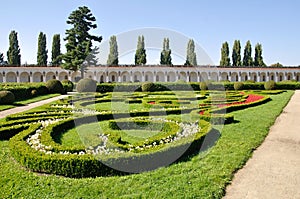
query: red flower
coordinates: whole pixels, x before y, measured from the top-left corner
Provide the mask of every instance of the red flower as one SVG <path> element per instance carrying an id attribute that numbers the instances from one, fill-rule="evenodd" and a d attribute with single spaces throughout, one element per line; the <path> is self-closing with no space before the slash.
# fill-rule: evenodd
<path id="1" fill-rule="evenodd" d="M 155 101 L 151 101 L 147 103 L 150 104 L 152 105 L 155 104 Z"/>

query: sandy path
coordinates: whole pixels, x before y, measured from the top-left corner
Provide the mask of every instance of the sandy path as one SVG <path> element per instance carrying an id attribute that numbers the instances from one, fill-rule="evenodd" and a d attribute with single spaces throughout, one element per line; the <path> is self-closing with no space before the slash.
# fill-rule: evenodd
<path id="1" fill-rule="evenodd" d="M 3 118 L 11 114 L 13 114 L 29 110 L 36 107 L 52 102 L 66 97 L 69 95 L 62 95 L 60 96 L 59 96 L 51 98 L 37 102 L 32 103 L 27 105 L 14 108 L 6 110 L 0 112 L 0 118 Z"/>
<path id="2" fill-rule="evenodd" d="M 300 199 L 300 91 L 295 91 L 295 93 L 281 115 L 277 119 L 275 123 L 271 128 L 269 134 L 261 145 L 254 153 L 252 158 L 248 160 L 245 166 L 235 174 L 232 184 L 227 187 L 226 192 L 225 199 L 269 199 L 282 198 L 286 199 L 291 198 L 296 199 Z"/>

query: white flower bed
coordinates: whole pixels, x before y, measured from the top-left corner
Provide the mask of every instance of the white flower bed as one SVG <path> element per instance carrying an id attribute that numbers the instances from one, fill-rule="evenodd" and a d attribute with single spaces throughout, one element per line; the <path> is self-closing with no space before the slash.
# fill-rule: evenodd
<path id="1" fill-rule="evenodd" d="M 145 144 L 141 146 L 134 147 L 133 145 L 128 145 L 130 146 L 129 150 L 130 152 L 137 151 L 141 151 L 155 147 L 165 144 L 170 143 L 195 134 L 199 132 L 200 128 L 198 124 L 198 121 L 192 124 L 188 123 L 182 123 L 175 121 L 169 120 L 162 118 L 152 118 L 151 121 L 171 122 L 175 123 L 180 126 L 181 130 L 177 132 L 175 136 L 170 135 L 162 139 L 158 142 L 154 142 L 151 144 Z M 41 129 L 36 130 L 36 133 L 28 137 L 26 141 L 31 147 L 38 151 L 48 154 L 53 154 L 52 148 L 51 146 L 47 146 L 41 143 L 41 134 L 44 128 L 49 125 L 56 123 L 63 119 L 56 119 L 52 120 L 39 121 L 42 125 Z M 79 155 L 88 154 L 94 154 L 92 155 L 101 154 L 122 153 L 126 152 L 124 150 L 117 148 L 109 148 L 107 145 L 109 139 L 109 135 L 101 134 L 99 136 L 102 142 L 102 144 L 95 147 L 87 147 L 87 149 L 78 153 L 72 153 L 68 151 L 61 151 L 60 154 L 75 154 Z M 147 138 L 145 142 L 148 142 Z"/>

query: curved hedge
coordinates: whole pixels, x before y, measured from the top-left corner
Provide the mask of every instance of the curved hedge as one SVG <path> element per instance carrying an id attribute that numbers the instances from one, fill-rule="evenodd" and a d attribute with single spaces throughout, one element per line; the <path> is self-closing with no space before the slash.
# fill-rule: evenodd
<path id="1" fill-rule="evenodd" d="M 41 123 L 34 124 L 25 130 L 10 139 L 9 144 L 10 149 L 13 156 L 20 164 L 34 171 L 59 175 L 70 177 L 92 177 L 99 176 L 122 175 L 125 173 L 112 168 L 118 168 L 119 166 L 131 168 L 133 172 L 139 171 L 140 172 L 149 170 L 164 166 L 164 162 L 160 162 L 162 157 L 168 157 L 173 156 L 178 158 L 178 152 L 183 152 L 179 158 L 182 158 L 195 153 L 198 152 L 201 147 L 203 141 L 206 134 L 212 130 L 210 125 L 206 122 L 202 121 L 200 122 L 201 130 L 196 135 L 185 138 L 166 146 L 160 150 L 143 154 L 134 154 L 130 153 L 126 154 L 109 156 L 100 156 L 103 158 L 97 159 L 100 157 L 87 154 L 82 155 L 68 154 L 61 154 L 57 153 L 51 154 L 47 154 L 36 150 L 30 147 L 25 141 L 29 136 L 34 134 L 41 127 Z M 111 167 L 107 166 L 108 163 Z"/>

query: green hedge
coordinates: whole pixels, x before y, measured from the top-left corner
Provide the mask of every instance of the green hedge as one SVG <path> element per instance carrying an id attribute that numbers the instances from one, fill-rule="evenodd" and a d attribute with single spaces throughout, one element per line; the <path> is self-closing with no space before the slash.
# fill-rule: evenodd
<path id="1" fill-rule="evenodd" d="M 33 96 L 31 91 L 36 90 L 37 94 L 38 95 L 44 95 L 49 93 L 48 89 L 47 88 L 44 83 L 0 83 L 0 90 L 4 90 L 11 91 L 15 96 L 16 101 L 25 100 L 25 99 L 29 99 L 36 96 Z"/>
<path id="2" fill-rule="evenodd" d="M 134 91 L 138 92 L 142 91 L 142 83 L 102 83 L 97 85 L 97 91 L 102 93 L 107 92 L 115 92 L 113 91 L 122 92 L 134 92 Z M 154 83 L 155 88 L 150 91 L 154 92 L 167 91 L 190 91 L 188 90 L 200 91 L 200 84 L 196 82 L 187 83 L 169 82 L 164 83 Z M 235 82 L 210 82 L 208 89 L 211 90 L 234 90 L 234 86 Z M 291 90 L 300 89 L 300 82 L 278 82 L 275 89 L 286 90 Z M 264 82 L 258 82 L 254 83 L 250 82 L 243 82 L 243 90 L 264 90 Z"/>
<path id="3" fill-rule="evenodd" d="M 265 96 L 265 97 L 257 101 L 245 104 L 241 104 L 228 106 L 220 108 L 214 109 L 209 112 L 214 113 L 225 113 L 225 112 L 227 113 L 235 111 L 240 110 L 251 107 L 260 105 L 265 103 L 271 100 L 271 98 L 267 96 Z"/>
<path id="4" fill-rule="evenodd" d="M 0 128 L 0 140 L 8 140 L 20 132 L 24 130 L 29 128 L 29 124 L 27 125 L 19 125 L 4 127 Z"/>
<path id="5" fill-rule="evenodd" d="M 169 157 L 173 155 L 178 156 L 178 151 L 182 150 L 184 152 L 180 158 L 184 158 L 198 152 L 201 147 L 203 141 L 206 134 L 212 130 L 209 124 L 201 120 L 201 130 L 195 135 L 181 140 L 160 150 L 154 152 L 150 152 L 146 154 L 131 154 L 119 156 L 104 157 L 101 161 L 92 155 L 56 154 L 47 154 L 37 151 L 29 146 L 25 141 L 29 136 L 34 134 L 41 126 L 41 124 L 34 124 L 25 130 L 10 139 L 9 144 L 12 156 L 22 165 L 34 171 L 45 173 L 48 173 L 70 177 L 90 177 L 101 176 L 122 175 L 123 173 L 105 165 L 108 163 L 113 166 L 130 168 L 134 171 L 145 171 L 157 168 L 161 166 L 165 166 L 163 162 L 159 165 L 162 157 Z"/>

